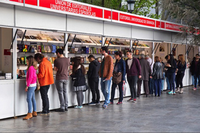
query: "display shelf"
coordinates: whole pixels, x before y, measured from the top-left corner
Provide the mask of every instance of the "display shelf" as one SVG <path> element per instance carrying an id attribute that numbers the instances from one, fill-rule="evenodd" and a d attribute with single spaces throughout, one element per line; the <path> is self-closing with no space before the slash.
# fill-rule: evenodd
<path id="1" fill-rule="evenodd" d="M 44 42 L 45 43 L 46 42 L 47 43 L 60 44 L 64 44 L 64 42 L 60 41 L 53 41 L 43 40 L 29 39 L 25 39 L 22 41 L 26 42 L 42 42 L 40 43 Z M 21 41 L 23 40 L 20 38 L 18 38 L 17 41 Z"/>

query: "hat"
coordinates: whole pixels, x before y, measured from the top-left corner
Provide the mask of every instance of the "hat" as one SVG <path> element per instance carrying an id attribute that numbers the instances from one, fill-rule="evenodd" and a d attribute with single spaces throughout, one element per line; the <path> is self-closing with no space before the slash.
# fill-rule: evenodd
<path id="1" fill-rule="evenodd" d="M 94 59 L 96 58 L 92 55 L 89 55 L 88 58 L 94 58 Z"/>

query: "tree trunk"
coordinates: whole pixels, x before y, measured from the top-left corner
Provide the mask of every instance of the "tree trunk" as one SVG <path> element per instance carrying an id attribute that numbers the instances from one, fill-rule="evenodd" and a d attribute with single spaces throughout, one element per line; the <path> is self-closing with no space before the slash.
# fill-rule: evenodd
<path id="1" fill-rule="evenodd" d="M 105 6 L 104 0 L 102 0 L 102 7 L 106 7 Z"/>

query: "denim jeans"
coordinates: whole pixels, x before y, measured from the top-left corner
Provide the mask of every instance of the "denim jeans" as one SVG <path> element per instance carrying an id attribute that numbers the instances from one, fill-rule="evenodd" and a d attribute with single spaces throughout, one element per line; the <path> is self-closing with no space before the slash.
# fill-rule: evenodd
<path id="1" fill-rule="evenodd" d="M 165 79 L 165 73 L 163 73 L 163 77 L 161 85 L 161 91 L 165 90 L 164 89 L 164 85 L 165 81 L 164 83 Z"/>
<path id="2" fill-rule="evenodd" d="M 175 91 L 175 73 L 169 73 L 168 75 L 170 86 L 170 91 L 176 92 Z"/>
<path id="3" fill-rule="evenodd" d="M 42 111 L 44 113 L 49 113 L 49 104 L 48 91 L 50 87 L 50 85 L 46 85 L 48 86 L 42 86 L 40 87 L 40 91 L 41 95 L 43 108 Z"/>
<path id="4" fill-rule="evenodd" d="M 162 83 L 162 79 L 154 79 L 155 92 L 155 96 L 158 96 L 156 95 L 160 96 L 161 94 L 161 89 Z"/>
<path id="5" fill-rule="evenodd" d="M 154 92 L 154 86 L 155 88 L 154 83 L 154 79 L 150 78 L 149 81 L 149 94 L 153 94 Z"/>
<path id="6" fill-rule="evenodd" d="M 36 87 L 29 87 L 28 90 L 27 95 L 28 109 L 28 113 L 33 113 L 31 112 L 36 111 L 36 104 L 35 95 L 35 91 Z M 33 106 L 33 111 L 32 109 Z"/>
<path id="7" fill-rule="evenodd" d="M 105 78 L 101 78 L 101 89 L 105 99 L 104 104 L 104 105 L 108 105 L 110 102 L 110 91 L 112 78 L 111 76 L 110 80 L 105 80 Z"/>
<path id="8" fill-rule="evenodd" d="M 56 87 L 58 92 L 60 103 L 60 108 L 63 109 L 67 109 L 68 107 L 68 99 L 67 90 L 68 80 L 56 80 Z"/>
<path id="9" fill-rule="evenodd" d="M 196 89 L 197 85 L 199 85 L 199 76 L 195 74 L 194 75 L 194 86 Z"/>
<path id="10" fill-rule="evenodd" d="M 167 86 L 167 90 L 170 90 L 170 84 L 169 79 L 170 78 L 166 77 Z"/>
<path id="11" fill-rule="evenodd" d="M 115 90 L 118 85 L 119 91 L 119 102 L 122 102 L 123 100 L 123 81 L 118 84 L 112 83 L 111 97 L 111 100 L 109 101 L 113 102 L 115 94 Z"/>

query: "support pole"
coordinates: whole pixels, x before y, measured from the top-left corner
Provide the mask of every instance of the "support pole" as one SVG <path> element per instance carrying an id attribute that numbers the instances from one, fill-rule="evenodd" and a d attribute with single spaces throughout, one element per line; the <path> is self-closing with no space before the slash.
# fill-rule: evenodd
<path id="1" fill-rule="evenodd" d="M 152 61 L 154 62 L 155 55 L 154 50 L 155 52 L 154 48 L 155 50 L 155 42 L 153 42 L 152 47 L 152 52 L 153 50 L 152 55 Z"/>
<path id="2" fill-rule="evenodd" d="M 64 33 L 64 45 L 65 57 L 66 57 L 70 56 L 67 54 L 69 53 L 68 48 L 68 40 L 70 36 L 70 34 Z"/>

